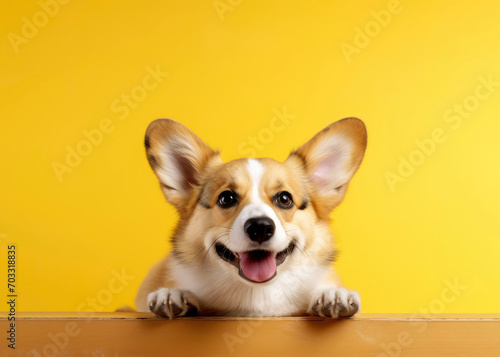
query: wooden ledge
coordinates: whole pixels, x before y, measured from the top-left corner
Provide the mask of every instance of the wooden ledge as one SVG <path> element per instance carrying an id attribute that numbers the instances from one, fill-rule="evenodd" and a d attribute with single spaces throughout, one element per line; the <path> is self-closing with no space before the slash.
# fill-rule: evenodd
<path id="1" fill-rule="evenodd" d="M 171 320 L 159 319 L 148 313 L 120 313 L 18 312 L 15 320 L 16 350 L 7 348 L 8 340 L 2 338 L 1 355 L 12 356 L 156 356 L 170 354 L 177 356 L 285 356 L 323 355 L 393 357 L 402 356 L 498 356 L 500 352 L 500 314 L 443 314 L 429 315 L 407 314 L 361 314 L 352 319 L 334 320 L 313 317 L 269 318 L 250 319 L 243 318 L 200 317 Z M 1 325 L 10 328 L 7 313 L 0 313 Z"/>
<path id="2" fill-rule="evenodd" d="M 133 312 L 56 312 L 16 312 L 16 320 L 27 320 L 40 319 L 44 320 L 63 319 L 73 320 L 90 319 L 105 320 L 126 319 L 131 320 L 135 319 L 162 320 L 151 313 Z M 362 313 L 357 315 L 347 320 L 388 320 L 392 321 L 425 320 L 444 320 L 448 321 L 455 320 L 483 320 L 500 321 L 500 313 L 496 314 L 489 313 L 479 314 L 464 313 L 446 314 L 419 314 L 397 313 L 376 314 Z M 269 317 L 257 318 L 233 317 L 203 316 L 205 317 L 193 317 L 181 318 L 184 320 L 225 321 L 262 320 L 315 321 L 323 321 L 327 319 L 313 316 L 289 317 Z M 8 318 L 8 312 L 0 312 L 0 320 L 4 320 Z"/>

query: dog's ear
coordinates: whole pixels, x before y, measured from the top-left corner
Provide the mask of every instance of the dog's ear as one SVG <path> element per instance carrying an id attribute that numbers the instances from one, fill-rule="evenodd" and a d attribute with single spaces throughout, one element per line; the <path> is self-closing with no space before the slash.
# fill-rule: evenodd
<path id="1" fill-rule="evenodd" d="M 316 209 L 321 216 L 328 215 L 334 207 L 341 202 L 347 189 L 348 184 L 361 163 L 365 151 L 367 140 L 366 128 L 363 122 L 356 118 L 345 118 L 329 125 L 298 149 L 290 154 L 286 162 L 299 166 L 305 167 L 308 182 L 311 189 L 312 201 Z"/>
<path id="2" fill-rule="evenodd" d="M 193 190 L 200 182 L 200 178 L 203 171 L 213 159 L 220 160 L 219 153 L 213 150 L 191 131 L 183 125 L 175 121 L 168 119 L 159 119 L 154 121 L 148 126 L 145 137 L 145 144 L 148 161 L 160 182 L 162 190 L 168 202 L 172 204 L 182 213 L 187 203 L 192 197 Z"/>

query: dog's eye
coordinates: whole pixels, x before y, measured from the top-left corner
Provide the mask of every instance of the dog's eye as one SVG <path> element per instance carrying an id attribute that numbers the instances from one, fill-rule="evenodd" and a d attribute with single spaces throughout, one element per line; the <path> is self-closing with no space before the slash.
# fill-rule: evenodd
<path id="1" fill-rule="evenodd" d="M 219 195 L 218 200 L 217 202 L 220 207 L 225 208 L 229 208 L 233 206 L 237 203 L 237 194 L 234 192 L 230 190 L 226 190 Z"/>
<path id="2" fill-rule="evenodd" d="M 292 207 L 293 205 L 293 200 L 291 194 L 288 192 L 284 191 L 279 193 L 278 193 L 275 198 L 275 202 L 278 207 L 287 209 Z"/>

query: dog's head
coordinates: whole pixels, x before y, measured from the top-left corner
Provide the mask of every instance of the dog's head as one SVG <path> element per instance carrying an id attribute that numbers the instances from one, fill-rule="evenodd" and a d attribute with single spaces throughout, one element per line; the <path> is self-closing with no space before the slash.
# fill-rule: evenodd
<path id="1" fill-rule="evenodd" d="M 180 123 L 166 119 L 160 119 L 151 123 L 147 130 L 145 142 L 148 160 L 160 182 L 162 190 L 168 202 L 176 207 L 180 215 L 180 221 L 173 238 L 173 254 L 183 262 L 192 265 L 210 264 L 211 268 L 229 271 L 233 279 L 241 279 L 251 285 L 271 281 L 280 272 L 305 259 L 316 264 L 328 264 L 334 252 L 328 225 L 330 211 L 342 201 L 350 181 L 360 164 L 364 154 L 367 138 L 365 126 L 361 120 L 354 118 L 347 118 L 331 124 L 290 155 L 283 163 L 268 158 L 256 159 L 240 159 L 223 163 L 218 152 L 214 151 L 192 132 Z"/>

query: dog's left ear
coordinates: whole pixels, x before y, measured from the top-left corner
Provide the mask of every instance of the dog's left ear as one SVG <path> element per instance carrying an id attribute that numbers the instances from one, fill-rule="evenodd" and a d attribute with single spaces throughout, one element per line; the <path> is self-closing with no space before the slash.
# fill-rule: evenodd
<path id="1" fill-rule="evenodd" d="M 341 202 L 347 189 L 348 184 L 361 163 L 367 145 L 367 134 L 365 124 L 358 118 L 345 118 L 329 125 L 298 149 L 290 154 L 287 163 L 301 166 L 305 166 L 307 176 L 311 189 L 311 194 L 317 210 L 323 215 L 328 215 L 332 209 Z"/>
<path id="2" fill-rule="evenodd" d="M 160 182 L 162 190 L 168 202 L 175 206 L 181 215 L 187 212 L 187 205 L 193 197 L 193 189 L 200 184 L 200 180 L 203 170 L 211 163 L 220 163 L 219 152 L 213 150 L 190 130 L 178 122 L 168 119 L 159 119 L 152 122 L 148 127 L 145 138 L 145 144 L 148 161 Z"/>

